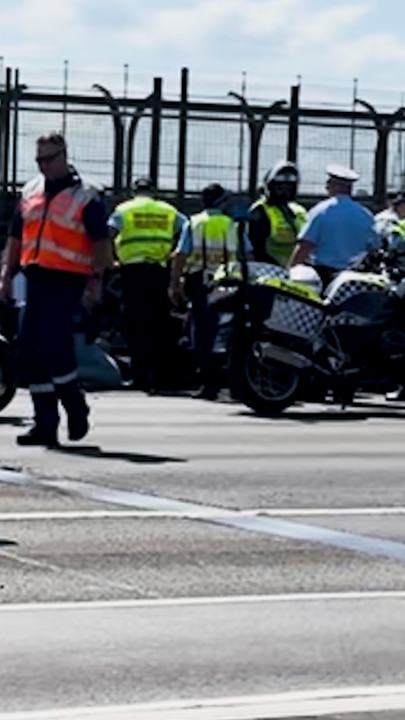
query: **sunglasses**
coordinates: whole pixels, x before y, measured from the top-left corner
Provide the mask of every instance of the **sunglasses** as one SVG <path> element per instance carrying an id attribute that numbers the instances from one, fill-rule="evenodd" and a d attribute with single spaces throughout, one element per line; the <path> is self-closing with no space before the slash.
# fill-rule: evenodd
<path id="1" fill-rule="evenodd" d="M 59 149 L 59 150 L 51 154 L 39 156 L 35 157 L 37 164 L 41 165 L 42 164 L 51 162 L 63 152 L 63 149 Z"/>

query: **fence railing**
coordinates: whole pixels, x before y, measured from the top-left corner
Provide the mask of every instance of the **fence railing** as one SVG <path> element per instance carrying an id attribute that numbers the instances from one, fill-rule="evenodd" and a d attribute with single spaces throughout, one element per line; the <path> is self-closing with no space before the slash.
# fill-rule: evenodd
<path id="1" fill-rule="evenodd" d="M 392 113 L 380 113 L 364 99 L 356 99 L 353 110 L 302 107 L 300 103 L 300 85 L 291 86 L 284 97 L 272 99 L 267 105 L 251 104 L 243 95 L 230 89 L 227 102 L 197 102 L 190 99 L 188 69 L 182 69 L 179 100 L 167 100 L 164 96 L 161 78 L 155 78 L 150 93 L 143 97 L 116 97 L 103 84 L 95 83 L 90 94 L 32 92 L 19 82 L 19 71 L 6 68 L 4 88 L 0 90 L 0 194 L 4 197 L 14 196 L 22 184 L 37 171 L 34 159 L 34 144 L 38 136 L 52 129 L 62 130 L 67 139 L 70 159 L 84 175 L 88 175 L 103 185 L 112 197 L 127 195 L 135 176 L 147 174 L 152 178 L 161 192 L 171 196 L 181 208 L 209 182 L 218 181 L 248 199 L 253 199 L 264 172 L 282 157 L 298 162 L 301 176 L 300 196 L 310 202 L 324 193 L 324 167 L 331 161 L 354 166 L 361 176 L 356 193 L 377 208 L 383 204 L 387 187 L 402 187 L 404 172 L 402 153 L 402 138 L 405 109 L 401 107 Z"/>

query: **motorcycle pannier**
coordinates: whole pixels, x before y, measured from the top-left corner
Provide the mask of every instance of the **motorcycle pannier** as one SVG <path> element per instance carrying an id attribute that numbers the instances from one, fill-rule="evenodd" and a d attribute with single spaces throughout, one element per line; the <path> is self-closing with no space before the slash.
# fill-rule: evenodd
<path id="1" fill-rule="evenodd" d="M 248 300 L 251 310 L 252 325 L 264 326 L 268 329 L 310 340 L 315 336 L 321 325 L 324 318 L 324 309 L 322 304 L 308 298 L 303 298 L 296 294 L 267 285 L 251 285 L 248 291 Z"/>

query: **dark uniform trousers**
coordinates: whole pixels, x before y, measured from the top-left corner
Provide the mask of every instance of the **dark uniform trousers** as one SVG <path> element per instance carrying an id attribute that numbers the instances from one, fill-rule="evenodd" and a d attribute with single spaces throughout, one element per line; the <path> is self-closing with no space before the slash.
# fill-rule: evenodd
<path id="1" fill-rule="evenodd" d="M 314 268 L 320 277 L 321 278 L 323 290 L 325 290 L 328 285 L 341 271 L 337 269 L 322 265 L 314 265 Z"/>
<path id="2" fill-rule="evenodd" d="M 132 371 L 134 384 L 136 388 L 146 391 L 153 389 L 166 389 L 170 381 L 167 352 L 169 315 L 170 305 L 168 295 L 169 269 L 157 263 L 129 263 L 121 266 L 122 291 L 123 295 L 125 332 L 131 358 Z"/>
<path id="3" fill-rule="evenodd" d="M 36 266 L 30 266 L 24 271 L 27 279 L 26 302 L 17 349 L 19 370 L 23 384 L 28 385 L 34 406 L 35 423 L 39 430 L 46 435 L 54 433 L 59 425 L 58 401 L 60 400 L 67 413 L 69 426 L 74 425 L 76 417 L 79 421 L 88 411 L 84 396 L 79 388 L 73 329 L 73 317 L 78 308 L 86 283 L 86 277 L 80 274 L 47 269 Z"/>
<path id="4" fill-rule="evenodd" d="M 199 372 L 199 378 L 202 385 L 209 387 L 213 386 L 217 383 L 215 362 L 212 351 L 215 339 L 217 328 L 217 314 L 210 306 L 208 302 L 208 295 L 209 289 L 204 282 L 203 271 L 196 271 L 188 274 L 186 281 L 185 292 L 191 303 L 192 313 L 192 325 L 193 343 L 197 367 Z"/>

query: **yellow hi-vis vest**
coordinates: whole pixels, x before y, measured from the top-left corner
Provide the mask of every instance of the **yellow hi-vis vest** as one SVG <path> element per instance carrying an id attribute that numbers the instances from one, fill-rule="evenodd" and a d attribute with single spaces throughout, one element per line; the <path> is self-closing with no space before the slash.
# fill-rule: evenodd
<path id="1" fill-rule="evenodd" d="M 405 220 L 399 220 L 397 221 L 392 223 L 390 227 L 389 234 L 389 236 L 396 236 L 399 240 L 399 238 L 403 241 L 405 241 Z"/>
<path id="2" fill-rule="evenodd" d="M 117 206 L 115 212 L 121 214 L 123 224 L 121 232 L 115 237 L 115 248 L 118 259 L 123 264 L 138 263 L 142 262 L 166 264 L 171 252 L 174 240 L 174 229 L 177 212 L 175 208 L 168 203 L 148 197 L 140 196 L 124 202 Z"/>
<path id="3" fill-rule="evenodd" d="M 264 197 L 256 203 L 256 207 L 262 205 L 269 219 L 271 227 L 271 233 L 266 242 L 266 250 L 267 254 L 275 258 L 281 265 L 286 266 L 292 251 L 295 245 L 297 236 L 307 219 L 307 210 L 301 205 L 292 201 L 287 205 L 294 217 L 292 224 L 288 221 L 280 208 L 274 205 L 269 205 Z"/>
<path id="4" fill-rule="evenodd" d="M 222 263 L 236 260 L 238 243 L 237 227 L 231 217 L 221 213 L 212 213 L 205 210 L 190 217 L 190 221 L 193 244 L 193 249 L 187 263 L 188 269 L 192 271 L 207 269 L 214 271 Z"/>

